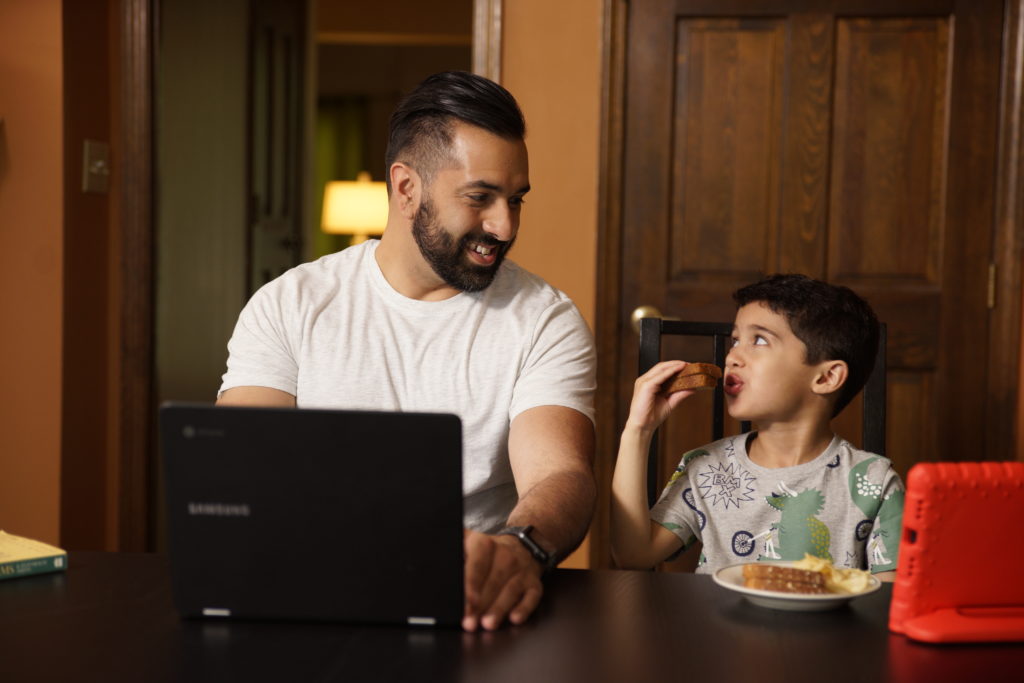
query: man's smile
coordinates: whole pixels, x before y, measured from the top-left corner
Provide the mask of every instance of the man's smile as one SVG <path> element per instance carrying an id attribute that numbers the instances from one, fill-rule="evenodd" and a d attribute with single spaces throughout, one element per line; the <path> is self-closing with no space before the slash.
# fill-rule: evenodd
<path id="1" fill-rule="evenodd" d="M 500 242 L 486 242 L 474 240 L 467 240 L 465 247 L 471 262 L 480 266 L 491 266 L 495 264 L 499 256 L 504 250 L 501 248 L 508 243 Z"/>

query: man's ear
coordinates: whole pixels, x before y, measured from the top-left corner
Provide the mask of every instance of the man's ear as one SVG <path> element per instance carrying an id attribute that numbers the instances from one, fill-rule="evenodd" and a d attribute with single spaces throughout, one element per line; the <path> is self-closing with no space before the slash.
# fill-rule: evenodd
<path id="1" fill-rule="evenodd" d="M 814 378 L 811 390 L 820 395 L 825 395 L 833 393 L 839 390 L 845 383 L 848 377 L 848 366 L 846 362 L 841 360 L 831 360 L 820 363 L 817 367 L 818 371 Z"/>
<path id="2" fill-rule="evenodd" d="M 402 162 L 394 162 L 389 169 L 392 192 L 392 202 L 398 202 L 393 204 L 404 218 L 411 221 L 414 217 L 419 206 L 422 183 L 420 176 L 413 168 Z"/>

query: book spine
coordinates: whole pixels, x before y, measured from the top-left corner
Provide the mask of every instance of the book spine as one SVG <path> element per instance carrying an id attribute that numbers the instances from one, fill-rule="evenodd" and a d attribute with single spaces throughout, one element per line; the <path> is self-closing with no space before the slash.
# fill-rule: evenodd
<path id="1" fill-rule="evenodd" d="M 20 577 L 24 576 L 65 570 L 67 565 L 67 557 L 65 553 L 53 556 L 6 562 L 0 563 L 0 580 Z"/>

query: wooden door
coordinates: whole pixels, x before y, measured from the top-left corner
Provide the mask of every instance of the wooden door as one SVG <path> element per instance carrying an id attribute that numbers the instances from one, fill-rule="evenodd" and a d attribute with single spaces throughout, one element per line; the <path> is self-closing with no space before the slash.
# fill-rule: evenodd
<path id="1" fill-rule="evenodd" d="M 987 450 L 985 423 L 990 268 L 993 241 L 1003 4 L 1000 0 L 725 1 L 632 0 L 626 17 L 621 199 L 621 286 L 618 302 L 617 376 L 619 425 L 624 417 L 636 372 L 636 335 L 626 322 L 637 305 L 654 305 L 666 315 L 694 320 L 732 320 L 732 291 L 771 272 L 800 272 L 853 288 L 868 299 L 889 329 L 887 452 L 903 475 L 916 460 L 1013 457 Z M 707 407 L 694 404 L 681 410 L 664 429 L 663 472 L 672 468 L 683 451 L 706 442 Z M 836 431 L 859 443 L 859 402 L 837 420 Z M 700 360 L 694 347 L 668 347 L 667 355 Z"/>

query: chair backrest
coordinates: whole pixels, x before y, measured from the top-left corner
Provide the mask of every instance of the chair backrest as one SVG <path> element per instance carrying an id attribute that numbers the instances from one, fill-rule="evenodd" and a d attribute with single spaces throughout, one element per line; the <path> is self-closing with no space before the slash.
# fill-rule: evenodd
<path id="1" fill-rule="evenodd" d="M 640 325 L 639 374 L 643 374 L 661 360 L 662 337 L 666 335 L 709 338 L 712 344 L 713 363 L 723 368 L 732 335 L 733 323 L 692 322 L 655 318 L 643 318 Z M 862 446 L 864 450 L 881 455 L 885 453 L 886 386 L 886 345 L 887 333 L 885 324 L 881 324 L 878 350 L 874 368 L 863 390 Z M 658 477 L 658 435 L 656 432 L 651 441 L 648 463 L 647 478 L 648 504 L 653 505 L 660 492 Z M 718 440 L 724 436 L 724 391 L 720 382 L 714 389 L 712 428 L 712 440 Z M 751 426 L 749 422 L 741 422 L 741 432 L 748 432 Z"/>

